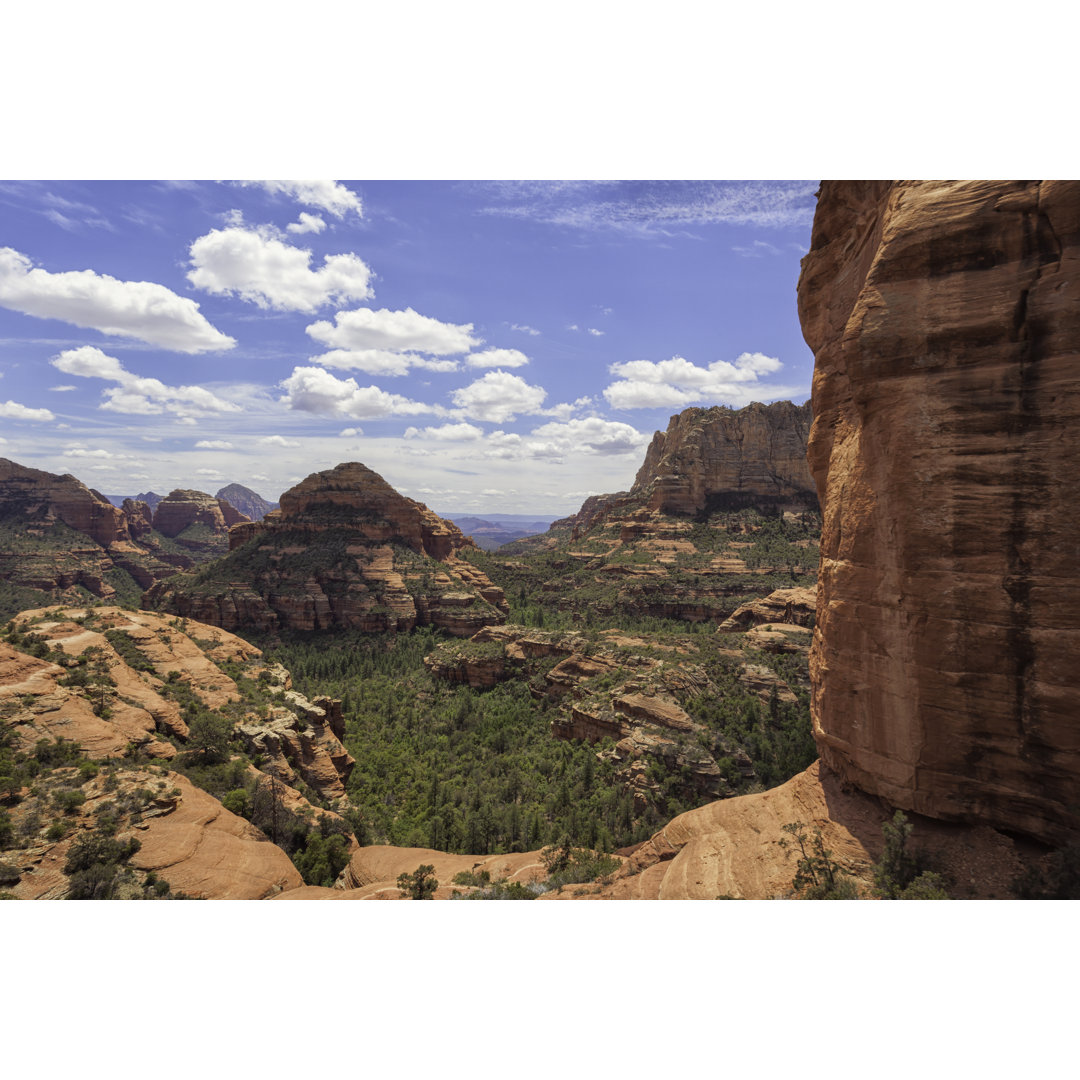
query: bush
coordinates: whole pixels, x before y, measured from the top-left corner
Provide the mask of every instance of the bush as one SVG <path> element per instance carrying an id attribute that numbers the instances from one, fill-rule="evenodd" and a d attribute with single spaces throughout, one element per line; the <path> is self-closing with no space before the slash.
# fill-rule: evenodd
<path id="1" fill-rule="evenodd" d="M 400 874 L 397 881 L 397 887 L 406 894 L 405 898 L 415 900 L 432 900 L 439 884 L 434 875 L 434 866 L 430 864 L 419 865 L 412 874 L 404 873 Z"/>
<path id="2" fill-rule="evenodd" d="M 796 898 L 811 900 L 850 900 L 859 898 L 857 886 L 853 879 L 842 873 L 831 857 L 832 852 L 824 847 L 824 841 L 820 829 L 815 828 L 813 838 L 808 838 L 804 823 L 792 822 L 782 826 L 783 831 L 791 836 L 800 853 L 792 883 L 793 892 Z M 788 848 L 791 842 L 782 838 L 779 843 L 782 848 Z"/>

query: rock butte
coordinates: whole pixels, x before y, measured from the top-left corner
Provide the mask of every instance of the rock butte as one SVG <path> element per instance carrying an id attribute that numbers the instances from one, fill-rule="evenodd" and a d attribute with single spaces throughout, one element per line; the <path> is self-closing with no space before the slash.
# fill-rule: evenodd
<path id="1" fill-rule="evenodd" d="M 420 504 L 401 495 L 379 475 L 360 463 L 343 463 L 333 469 L 313 474 L 281 496 L 280 507 L 257 522 L 243 522 L 229 530 L 230 554 L 198 576 L 180 575 L 150 590 L 142 599 L 145 607 L 171 611 L 233 630 L 288 628 L 306 630 L 349 628 L 373 632 L 406 631 L 417 625 L 434 625 L 459 636 L 470 636 L 483 626 L 504 621 L 508 607 L 501 589 L 459 555 L 473 544 L 458 528 Z"/>

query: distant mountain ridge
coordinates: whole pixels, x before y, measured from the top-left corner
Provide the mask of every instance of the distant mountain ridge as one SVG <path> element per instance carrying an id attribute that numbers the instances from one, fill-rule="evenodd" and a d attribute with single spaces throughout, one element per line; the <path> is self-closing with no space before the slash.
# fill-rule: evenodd
<path id="1" fill-rule="evenodd" d="M 253 521 L 261 521 L 266 514 L 278 508 L 279 503 L 268 501 L 251 489 L 237 483 L 232 483 L 219 490 L 216 494 L 216 498 L 225 500 L 238 511 Z"/>

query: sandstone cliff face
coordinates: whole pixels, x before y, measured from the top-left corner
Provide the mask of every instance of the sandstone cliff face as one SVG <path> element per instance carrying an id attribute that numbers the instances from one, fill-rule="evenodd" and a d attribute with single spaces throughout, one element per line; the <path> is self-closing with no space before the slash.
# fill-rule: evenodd
<path id="1" fill-rule="evenodd" d="M 176 489 L 160 501 L 154 512 L 153 525 L 155 530 L 168 537 L 175 537 L 192 524 L 204 524 L 215 532 L 226 533 L 226 526 L 224 517 L 216 499 L 206 493 L 190 489 Z"/>
<path id="2" fill-rule="evenodd" d="M 806 448 L 812 417 L 810 402 L 797 406 L 787 400 L 765 405 L 756 402 L 737 411 L 720 407 L 688 409 L 671 418 L 666 433 L 655 433 L 631 493 L 646 495 L 650 509 L 676 514 L 695 515 L 715 509 L 740 509 L 747 506 L 771 510 L 816 509 L 817 496 L 806 460 Z"/>
<path id="3" fill-rule="evenodd" d="M 124 512 L 69 474 L 57 475 L 23 466 L 0 457 L 0 516 L 15 515 L 40 522 L 59 521 L 86 535 L 104 548 L 116 541 L 131 540 Z"/>
<path id="4" fill-rule="evenodd" d="M 282 495 L 280 509 L 267 514 L 260 522 L 237 524 L 229 531 L 230 555 L 195 575 L 182 575 L 147 592 L 143 606 L 171 611 L 233 630 L 249 626 L 264 630 L 286 627 L 307 630 L 350 628 L 367 632 L 406 631 L 417 625 L 434 625 L 466 638 L 488 624 L 504 621 L 508 607 L 501 590 L 460 555 L 471 543 L 452 522 L 444 521 L 423 505 L 401 496 L 382 478 L 360 463 L 347 463 L 309 477 Z"/>
<path id="5" fill-rule="evenodd" d="M 1075 836 L 1080 827 L 1077 653 L 1080 648 L 1080 540 L 1073 477 L 1080 451 L 1080 185 L 1076 182 L 824 183 L 798 293 L 804 335 L 816 354 L 809 456 L 825 516 L 812 664 L 814 728 L 824 762 L 862 789 L 930 817 L 986 823 L 1056 843 Z"/>

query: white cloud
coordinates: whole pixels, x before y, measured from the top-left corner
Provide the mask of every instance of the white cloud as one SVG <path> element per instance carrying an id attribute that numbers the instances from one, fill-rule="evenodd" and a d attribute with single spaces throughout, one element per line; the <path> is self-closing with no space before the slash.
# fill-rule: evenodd
<path id="1" fill-rule="evenodd" d="M 352 377 L 342 380 L 322 368 L 296 367 L 291 375 L 279 385 L 287 392 L 280 400 L 292 409 L 328 416 L 341 416 L 359 419 L 372 419 L 395 415 L 415 415 L 425 413 L 445 414 L 446 410 L 416 402 L 402 396 L 388 393 L 373 385 L 361 388 Z"/>
<path id="2" fill-rule="evenodd" d="M 362 309 L 342 311 L 335 314 L 335 324 L 325 321 L 315 322 L 306 328 L 307 334 L 321 343 L 344 350 L 385 350 L 396 353 L 414 351 L 441 356 L 466 352 L 483 341 L 473 337 L 473 324 L 454 325 L 421 315 L 410 308 L 401 311 Z"/>
<path id="3" fill-rule="evenodd" d="M 194 426 L 197 424 L 197 420 L 191 416 L 180 416 L 174 422 L 179 425 Z"/>
<path id="4" fill-rule="evenodd" d="M 84 458 L 115 459 L 121 459 L 129 457 L 128 455 L 120 454 L 116 454 L 104 449 L 89 449 L 77 444 L 64 449 L 62 452 L 62 456 Z"/>
<path id="5" fill-rule="evenodd" d="M 454 360 L 430 360 L 413 353 L 394 352 L 383 349 L 362 349 L 358 350 L 336 349 L 309 359 L 324 366 L 345 370 L 360 370 L 368 374 L 390 376 L 406 375 L 413 367 L 443 373 L 457 371 L 460 365 Z"/>
<path id="6" fill-rule="evenodd" d="M 316 207 L 339 219 L 349 213 L 354 213 L 359 217 L 363 216 L 361 199 L 352 191 L 339 182 L 328 180 L 296 181 L 279 180 L 265 180 L 261 181 L 239 181 L 240 186 L 260 186 L 270 193 L 283 195 L 303 204 Z"/>
<path id="7" fill-rule="evenodd" d="M 499 423 L 513 420 L 518 413 L 535 413 L 540 409 L 547 392 L 541 387 L 528 384 L 520 377 L 501 371 L 492 371 L 467 386 L 453 391 L 452 399 L 468 418 Z"/>
<path id="8" fill-rule="evenodd" d="M 54 420 L 55 416 L 50 410 L 43 408 L 32 408 L 13 401 L 9 400 L 0 404 L 0 417 L 4 418 L 45 422 Z"/>
<path id="9" fill-rule="evenodd" d="M 731 250 L 742 257 L 749 257 L 758 258 L 770 255 L 777 255 L 781 254 L 781 249 L 770 243 L 760 240 L 755 240 L 748 246 L 733 246 Z"/>
<path id="10" fill-rule="evenodd" d="M 302 445 L 300 441 L 287 439 L 280 435 L 274 435 L 261 438 L 257 441 L 262 445 L 269 445 L 292 448 L 296 448 Z"/>
<path id="11" fill-rule="evenodd" d="M 67 374 L 116 382 L 120 385 L 103 391 L 104 402 L 99 406 L 103 410 L 134 414 L 159 414 L 170 412 L 193 424 L 195 416 L 242 411 L 240 406 L 222 399 L 200 386 L 171 387 L 154 378 L 143 378 L 125 370 L 117 359 L 92 346 L 83 346 L 77 349 L 64 351 L 50 361 L 53 366 Z"/>
<path id="12" fill-rule="evenodd" d="M 49 387 L 50 392 L 67 392 L 74 391 L 78 388 L 74 385 L 60 385 L 58 386 Z"/>
<path id="13" fill-rule="evenodd" d="M 539 336 L 541 332 L 538 330 L 527 325 L 512 324 L 510 328 L 512 330 L 521 332 L 531 336 Z"/>
<path id="14" fill-rule="evenodd" d="M 530 439 L 542 440 L 557 447 L 560 453 L 577 452 L 596 454 L 618 454 L 638 451 L 649 441 L 650 436 L 642 433 L 628 424 L 593 417 L 582 419 L 576 419 L 563 423 L 549 423 L 532 430 Z"/>
<path id="15" fill-rule="evenodd" d="M 222 476 L 220 470 L 212 468 L 199 468 L 195 470 L 196 474 L 209 477 L 218 477 Z"/>
<path id="16" fill-rule="evenodd" d="M 344 437 L 349 438 L 363 435 L 363 429 L 356 427 L 348 427 L 339 432 L 339 437 Z"/>
<path id="17" fill-rule="evenodd" d="M 370 285 L 371 271 L 359 257 L 352 253 L 324 256 L 324 265 L 317 270 L 311 270 L 312 251 L 285 244 L 272 228 L 232 227 L 212 230 L 192 243 L 190 253 L 193 268 L 186 277 L 196 287 L 218 295 L 235 295 L 264 309 L 312 312 L 331 301 L 364 300 L 373 295 Z"/>
<path id="18" fill-rule="evenodd" d="M 456 424 L 447 424 L 436 427 L 427 427 L 421 430 L 415 427 L 409 427 L 404 434 L 405 439 L 420 438 L 434 439 L 438 441 L 461 442 L 475 441 L 483 437 L 483 430 L 477 426 L 463 422 Z"/>
<path id="19" fill-rule="evenodd" d="M 530 219 L 581 230 L 609 230 L 642 235 L 665 236 L 691 228 L 729 224 L 779 228 L 809 225 L 814 217 L 816 181 L 761 182 L 757 181 L 604 181 L 592 182 L 496 183 L 484 187 L 499 203 L 485 208 L 480 212 L 503 216 Z"/>
<path id="20" fill-rule="evenodd" d="M 517 349 L 510 349 L 491 348 L 479 353 L 470 354 L 465 360 L 468 366 L 480 368 L 514 368 L 526 365 L 530 362 L 528 357 Z"/>
<path id="21" fill-rule="evenodd" d="M 699 367 L 679 355 L 661 362 L 631 361 L 611 365 L 608 371 L 623 378 L 604 389 L 604 396 L 612 407 L 621 409 L 640 408 L 683 407 L 695 402 L 727 403 L 739 406 L 747 404 L 757 397 L 780 397 L 797 392 L 797 388 L 773 386 L 760 382 L 761 376 L 774 373 L 782 367 L 780 360 L 760 353 L 743 353 L 734 362 L 716 361 L 706 367 Z"/>
<path id="22" fill-rule="evenodd" d="M 295 234 L 313 233 L 317 234 L 323 232 L 326 227 L 326 223 L 324 219 L 317 215 L 312 215 L 301 211 L 298 222 L 292 223 L 286 226 L 286 231 Z"/>
<path id="23" fill-rule="evenodd" d="M 0 249 L 0 305 L 39 318 L 52 318 L 107 334 L 136 339 L 168 350 L 192 354 L 233 348 L 235 340 L 214 328 L 199 312 L 199 305 L 157 283 L 124 281 L 88 270 L 53 273 L 34 267 L 27 256 L 7 247 Z"/>
<path id="24" fill-rule="evenodd" d="M 583 396 L 570 403 L 563 403 L 547 408 L 538 411 L 539 415 L 548 416 L 558 420 L 567 420 L 576 412 L 594 404 L 591 396 Z"/>
<path id="25" fill-rule="evenodd" d="M 206 449 L 229 450 L 234 448 L 233 443 L 223 440 L 200 440 L 195 443 L 196 448 Z"/>
<path id="26" fill-rule="evenodd" d="M 604 336 L 605 332 L 601 330 L 594 328 L 588 328 L 587 333 L 594 336 Z"/>

